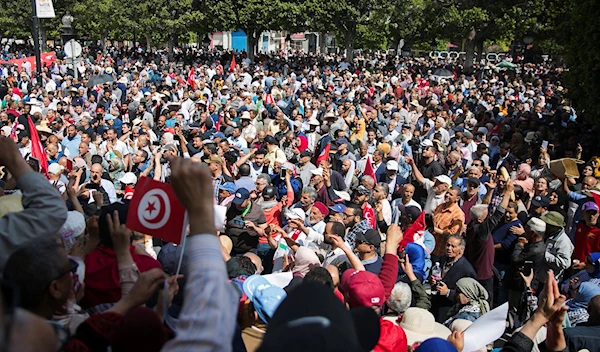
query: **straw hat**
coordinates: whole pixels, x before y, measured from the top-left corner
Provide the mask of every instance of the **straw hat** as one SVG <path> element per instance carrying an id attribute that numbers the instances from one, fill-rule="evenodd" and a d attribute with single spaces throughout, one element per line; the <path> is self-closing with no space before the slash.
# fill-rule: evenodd
<path id="1" fill-rule="evenodd" d="M 436 322 L 433 314 L 426 310 L 421 308 L 411 307 L 406 310 L 403 315 L 402 320 L 398 325 L 403 328 L 406 334 L 408 341 L 408 345 L 410 346 L 417 342 L 421 342 L 429 338 L 438 337 L 446 340 L 451 333 L 451 331 L 442 324 Z"/>

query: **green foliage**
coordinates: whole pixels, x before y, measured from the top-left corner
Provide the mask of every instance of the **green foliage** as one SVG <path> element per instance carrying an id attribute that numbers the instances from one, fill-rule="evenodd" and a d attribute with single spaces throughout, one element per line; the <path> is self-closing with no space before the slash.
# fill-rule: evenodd
<path id="1" fill-rule="evenodd" d="M 568 33 L 569 40 L 565 43 L 566 62 L 569 69 L 565 74 L 565 78 L 568 88 L 568 93 L 578 111 L 583 118 L 598 121 L 600 120 L 600 110 L 598 106 L 600 99 L 600 54 L 598 50 L 598 42 L 600 38 L 600 26 L 595 19 L 600 18 L 600 4 L 595 0 L 580 0 L 570 10 Z"/>

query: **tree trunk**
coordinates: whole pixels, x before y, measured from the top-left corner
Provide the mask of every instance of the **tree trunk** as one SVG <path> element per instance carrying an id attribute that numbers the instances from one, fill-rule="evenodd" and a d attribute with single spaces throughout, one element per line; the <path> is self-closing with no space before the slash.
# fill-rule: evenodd
<path id="1" fill-rule="evenodd" d="M 253 31 L 247 30 L 249 31 L 245 31 L 247 36 L 247 47 L 248 59 L 253 62 L 255 58 L 256 50 L 258 43 L 258 36 L 263 32 L 259 33 L 257 32 L 259 31 Z"/>
<path id="2" fill-rule="evenodd" d="M 465 64 L 465 68 L 471 68 L 473 65 L 474 57 L 475 41 L 473 40 L 468 40 L 467 38 L 466 43 L 466 49 Z"/>
<path id="3" fill-rule="evenodd" d="M 172 59 L 174 50 L 175 42 L 173 33 L 171 33 L 169 34 L 168 45 L 168 55 L 169 59 Z"/>
<path id="4" fill-rule="evenodd" d="M 478 38 L 480 39 L 477 39 L 478 60 L 480 63 L 481 61 L 481 59 L 485 59 L 484 44 L 484 39 L 482 38 Z"/>
<path id="5" fill-rule="evenodd" d="M 350 61 L 353 59 L 354 49 L 354 40 L 356 36 L 356 29 L 354 28 L 344 33 L 344 47 L 345 49 L 346 61 Z"/>
<path id="6" fill-rule="evenodd" d="M 145 33 L 146 45 L 146 50 L 150 50 L 151 49 L 152 41 L 151 36 L 149 32 L 147 32 Z"/>

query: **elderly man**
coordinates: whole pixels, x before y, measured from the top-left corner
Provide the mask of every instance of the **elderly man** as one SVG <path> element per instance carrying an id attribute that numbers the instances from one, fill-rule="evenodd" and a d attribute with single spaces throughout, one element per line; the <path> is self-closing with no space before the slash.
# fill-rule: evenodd
<path id="1" fill-rule="evenodd" d="M 445 175 L 434 176 L 435 181 L 425 178 L 421 172 L 417 167 L 413 159 L 409 157 L 406 157 L 406 161 L 412 168 L 412 173 L 418 183 L 424 186 L 424 187 L 427 192 L 427 196 L 424 208 L 422 209 L 428 214 L 432 214 L 437 207 L 445 201 L 445 193 L 451 185 L 451 179 Z"/>

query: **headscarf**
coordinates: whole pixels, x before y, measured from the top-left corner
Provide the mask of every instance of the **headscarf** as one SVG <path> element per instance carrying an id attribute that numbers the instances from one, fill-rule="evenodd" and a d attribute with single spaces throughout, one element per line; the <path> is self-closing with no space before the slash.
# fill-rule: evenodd
<path id="1" fill-rule="evenodd" d="M 456 286 L 458 290 L 468 298 L 470 304 L 477 303 L 479 306 L 481 315 L 487 313 L 490 309 L 489 304 L 487 301 L 488 297 L 488 293 L 484 287 L 475 280 L 467 277 L 468 278 L 463 278 L 457 281 Z"/>
<path id="2" fill-rule="evenodd" d="M 568 199 L 566 194 L 564 192 L 557 190 L 550 190 L 549 195 L 556 193 L 558 200 L 556 204 L 552 205 L 549 206 L 548 210 L 551 211 L 556 211 L 560 213 L 566 218 L 567 218 L 568 203 Z"/>
<path id="3" fill-rule="evenodd" d="M 416 243 L 410 241 L 405 248 L 405 252 L 408 256 L 411 264 L 413 268 L 413 273 L 421 275 L 422 280 L 426 278 L 426 275 L 424 270 L 425 264 L 425 251 L 423 247 Z M 399 265 L 399 274 L 404 274 L 402 269 Z"/>
<path id="4" fill-rule="evenodd" d="M 344 175 L 344 180 L 347 188 L 349 189 L 352 187 L 352 183 L 354 175 L 354 170 L 355 172 L 356 165 L 355 161 L 348 159 L 346 159 L 350 161 L 350 166 L 345 176 Z"/>
<path id="5" fill-rule="evenodd" d="M 531 167 L 528 163 L 523 163 L 519 165 L 513 184 L 520 185 L 525 193 L 530 193 L 533 191 L 534 181 L 531 177 L 529 177 L 531 171 Z"/>
<path id="6" fill-rule="evenodd" d="M 600 252 L 593 252 L 588 255 L 592 261 L 592 262 L 594 266 L 594 270 L 592 273 L 588 273 L 590 277 L 595 279 L 600 278 L 600 264 L 597 259 L 600 259 Z"/>
<path id="7" fill-rule="evenodd" d="M 165 139 L 165 145 L 170 144 L 172 144 L 174 140 L 174 136 L 173 134 L 169 132 L 165 132 L 163 135 L 163 136 Z"/>
<path id="8" fill-rule="evenodd" d="M 314 251 L 306 247 L 299 247 L 294 256 L 295 260 L 295 264 L 292 270 L 293 275 L 303 277 L 307 274 L 312 267 L 321 265 L 319 259 Z"/>
<path id="9" fill-rule="evenodd" d="M 515 141 L 510 143 L 510 150 L 512 154 L 517 156 L 521 156 L 525 144 L 523 135 L 521 133 L 517 132 L 513 134 L 513 137 L 515 137 Z"/>
<path id="10" fill-rule="evenodd" d="M 356 122 L 356 128 L 352 133 L 350 137 L 350 140 L 351 144 L 355 144 L 365 142 L 367 137 L 366 126 L 365 122 L 363 120 L 359 120 L 357 121 Z"/>
<path id="11" fill-rule="evenodd" d="M 299 141 L 299 144 L 297 148 L 299 152 L 301 152 L 308 148 L 308 141 L 307 137 L 301 135 L 297 137 Z"/>

